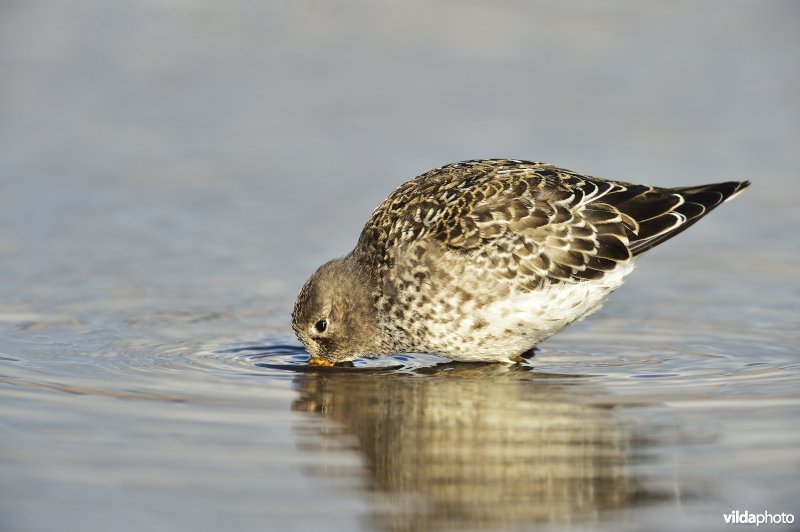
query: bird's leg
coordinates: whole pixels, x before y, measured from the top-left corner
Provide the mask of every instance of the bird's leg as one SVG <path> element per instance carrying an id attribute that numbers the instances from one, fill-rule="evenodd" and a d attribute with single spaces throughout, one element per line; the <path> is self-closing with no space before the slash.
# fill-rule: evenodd
<path id="1" fill-rule="evenodd" d="M 521 363 L 529 359 L 534 357 L 536 352 L 536 348 L 534 347 L 510 359 L 514 363 Z"/>

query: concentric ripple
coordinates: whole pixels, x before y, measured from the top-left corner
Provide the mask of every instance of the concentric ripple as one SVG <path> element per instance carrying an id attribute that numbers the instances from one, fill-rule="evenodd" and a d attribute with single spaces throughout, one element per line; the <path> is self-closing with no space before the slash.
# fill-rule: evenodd
<path id="1" fill-rule="evenodd" d="M 405 355 L 395 355 L 386 357 L 366 358 L 358 358 L 352 361 L 339 363 L 330 368 L 309 365 L 309 355 L 301 346 L 283 343 L 264 344 L 247 344 L 228 347 L 219 347 L 204 355 L 204 359 L 213 357 L 237 367 L 257 368 L 277 372 L 289 371 L 294 372 L 343 371 L 357 372 L 368 371 L 394 371 L 405 372 L 449 362 L 445 358 L 425 354 Z"/>

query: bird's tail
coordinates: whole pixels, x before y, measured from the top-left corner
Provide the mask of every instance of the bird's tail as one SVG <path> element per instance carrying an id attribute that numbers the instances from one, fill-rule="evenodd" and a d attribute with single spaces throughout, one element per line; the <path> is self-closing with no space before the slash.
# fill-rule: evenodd
<path id="1" fill-rule="evenodd" d="M 750 181 L 732 182 L 666 189 L 650 188 L 616 205 L 619 210 L 636 221 L 638 225 L 629 237 L 631 251 L 634 257 L 671 238 L 688 228 L 723 202 L 736 196 L 749 185 Z"/>

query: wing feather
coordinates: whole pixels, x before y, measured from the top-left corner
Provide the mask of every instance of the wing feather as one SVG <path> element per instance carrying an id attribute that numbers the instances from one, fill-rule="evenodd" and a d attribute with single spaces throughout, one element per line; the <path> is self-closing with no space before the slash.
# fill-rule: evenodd
<path id="1" fill-rule="evenodd" d="M 513 283 L 518 287 L 532 289 L 545 283 L 572 282 L 598 279 L 634 257 L 684 230 L 725 200 L 741 191 L 750 183 L 729 182 L 703 186 L 668 189 L 607 180 L 579 174 L 544 163 L 507 160 L 479 160 L 452 164 L 426 173 L 402 185 L 375 210 L 362 235 L 358 247 L 378 250 L 391 263 L 389 256 L 405 243 L 428 238 L 451 252 L 471 257 L 477 267 L 485 268 L 487 274 Z"/>

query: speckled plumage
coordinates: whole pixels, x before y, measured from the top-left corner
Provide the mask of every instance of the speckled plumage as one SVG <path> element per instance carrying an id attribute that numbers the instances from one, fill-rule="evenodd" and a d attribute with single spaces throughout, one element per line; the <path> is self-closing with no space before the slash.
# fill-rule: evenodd
<path id="1" fill-rule="evenodd" d="M 401 185 L 373 211 L 352 253 L 323 265 L 303 286 L 293 313 L 293 328 L 316 362 L 325 364 L 360 356 L 425 351 L 458 360 L 509 361 L 572 322 L 596 310 L 633 268 L 633 258 L 688 228 L 708 212 L 746 187 L 748 181 L 666 189 L 590 177 L 544 163 L 500 159 L 459 162 L 435 169 Z"/>

